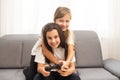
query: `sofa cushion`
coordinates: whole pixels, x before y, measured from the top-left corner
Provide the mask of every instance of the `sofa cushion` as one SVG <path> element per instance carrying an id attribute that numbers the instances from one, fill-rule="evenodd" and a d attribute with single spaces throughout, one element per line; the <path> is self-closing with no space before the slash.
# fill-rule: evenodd
<path id="1" fill-rule="evenodd" d="M 105 59 L 104 62 L 104 68 L 111 72 L 120 78 L 120 60 L 115 59 L 111 58 L 107 58 L 109 59 Z"/>
<path id="2" fill-rule="evenodd" d="M 25 80 L 25 77 L 23 73 L 23 69 L 0 69 L 0 80 Z"/>
<path id="3" fill-rule="evenodd" d="M 119 78 L 118 78 L 103 68 L 80 68 L 78 69 L 77 70 L 79 75 L 81 79 L 82 80 L 119 80 Z"/>
<path id="4" fill-rule="evenodd" d="M 21 58 L 22 44 L 20 41 L 13 40 L 3 39 L 4 38 L 0 39 L 0 68 L 13 68 L 20 67 L 21 63 Z"/>
<path id="5" fill-rule="evenodd" d="M 75 39 L 75 43 L 76 57 L 76 67 L 103 67 L 103 62 L 102 57 L 101 48 L 97 34 L 93 31 L 74 31 Z"/>
<path id="6" fill-rule="evenodd" d="M 0 59 L 0 68 L 17 68 L 15 67 L 20 68 L 24 68 L 22 67 L 27 66 L 31 63 L 28 62 L 30 62 L 31 50 L 35 43 L 38 39 L 38 34 L 14 34 L 16 35 L 12 34 L 8 34 L 10 35 L 6 35 L 0 38 L 0 56 L 1 54 Z M 7 55 L 9 56 L 6 56 Z"/>

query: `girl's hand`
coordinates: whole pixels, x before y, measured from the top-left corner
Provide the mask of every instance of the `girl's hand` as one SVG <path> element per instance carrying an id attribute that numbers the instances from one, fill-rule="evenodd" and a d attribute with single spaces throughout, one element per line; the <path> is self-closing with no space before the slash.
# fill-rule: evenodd
<path id="1" fill-rule="evenodd" d="M 45 70 L 45 67 L 49 65 L 43 65 L 45 66 L 40 66 L 39 68 L 39 72 L 44 76 L 49 76 L 50 74 L 50 72 Z"/>
<path id="2" fill-rule="evenodd" d="M 68 76 L 75 72 L 75 67 L 74 63 L 70 63 L 69 67 L 64 71 L 62 70 L 58 70 L 57 69 L 58 73 L 60 73 L 61 76 Z"/>
<path id="3" fill-rule="evenodd" d="M 67 69 L 65 70 L 67 71 L 57 70 L 58 74 L 59 72 L 61 76 L 70 76 L 68 75 L 72 74 L 70 69 L 69 68 Z"/>
<path id="4" fill-rule="evenodd" d="M 70 62 L 69 64 L 69 62 L 60 60 L 59 63 L 62 63 L 61 71 L 66 71 L 69 67 Z"/>

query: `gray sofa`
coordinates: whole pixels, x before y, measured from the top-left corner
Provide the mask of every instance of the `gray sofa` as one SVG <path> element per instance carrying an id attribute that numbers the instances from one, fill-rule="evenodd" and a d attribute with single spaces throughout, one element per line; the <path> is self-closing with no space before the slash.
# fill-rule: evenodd
<path id="1" fill-rule="evenodd" d="M 76 31 L 78 30 L 74 31 L 75 37 L 75 41 L 76 59 L 76 71 L 81 78 L 81 80 L 120 80 L 120 61 L 115 59 L 109 59 L 103 60 L 102 55 L 100 43 L 97 34 L 93 31 Z M 23 69 L 25 66 L 29 66 L 31 50 L 33 46 L 38 39 L 38 34 L 16 34 L 10 35 L 6 35 L 0 38 L 0 80 L 25 80 L 25 77 L 23 73 Z"/>

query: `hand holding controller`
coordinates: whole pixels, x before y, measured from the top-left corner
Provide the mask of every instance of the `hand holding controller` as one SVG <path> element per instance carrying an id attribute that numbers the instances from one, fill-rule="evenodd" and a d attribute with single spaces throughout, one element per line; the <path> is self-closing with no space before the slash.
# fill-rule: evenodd
<path id="1" fill-rule="evenodd" d="M 53 69 L 61 69 L 62 64 L 56 64 L 54 65 L 45 67 L 46 72 L 47 71 L 51 71 Z"/>

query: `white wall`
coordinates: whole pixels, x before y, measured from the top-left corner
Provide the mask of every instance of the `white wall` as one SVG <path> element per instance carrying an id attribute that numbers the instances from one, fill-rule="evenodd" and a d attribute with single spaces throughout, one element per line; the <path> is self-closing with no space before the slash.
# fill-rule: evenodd
<path id="1" fill-rule="evenodd" d="M 0 36 L 1 34 L 1 5 L 0 7 Z M 1 0 L 0 1 L 0 6 L 1 4 Z"/>
<path id="2" fill-rule="evenodd" d="M 107 32 L 107 36 L 103 38 L 101 36 L 101 42 L 102 46 L 103 56 L 105 58 L 112 57 L 110 58 L 115 58 L 120 60 L 120 0 L 108 0 L 108 28 L 106 32 Z"/>
<path id="3" fill-rule="evenodd" d="M 1 13 L 0 11 L 1 17 L 1 28 L 0 26 L 1 31 L 0 35 L 11 34 L 23 34 L 40 33 L 42 26 L 48 22 L 54 21 L 53 20 L 53 16 L 55 9 L 59 6 L 66 6 L 70 8 L 72 12 L 72 19 L 71 23 L 70 28 L 74 30 L 92 30 L 97 32 L 100 39 L 101 44 L 102 48 L 103 56 L 104 59 L 110 57 L 120 59 L 120 36 L 119 38 L 120 32 L 120 0 L 1 0 Z"/>
<path id="4" fill-rule="evenodd" d="M 109 5 L 109 29 L 110 27 L 109 32 L 112 32 L 108 35 L 110 35 L 109 39 L 108 50 L 108 54 L 109 52 L 108 56 L 111 57 L 115 58 L 120 59 L 120 0 L 110 0 Z"/>

